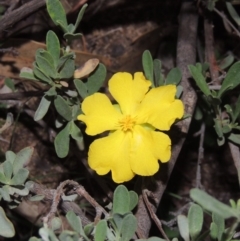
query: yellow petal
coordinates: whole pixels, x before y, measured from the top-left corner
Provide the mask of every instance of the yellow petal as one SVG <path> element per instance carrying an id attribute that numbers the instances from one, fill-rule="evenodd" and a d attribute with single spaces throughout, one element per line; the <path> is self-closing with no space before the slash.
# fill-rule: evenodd
<path id="1" fill-rule="evenodd" d="M 89 166 L 94 170 L 100 175 L 104 175 L 111 171 L 112 171 L 112 178 L 116 183 L 120 183 L 131 180 L 135 176 L 131 169 L 129 161 L 131 133 L 125 133 L 119 130 L 118 130 L 106 137 L 95 140 L 90 146 L 89 152 L 89 156 L 88 160 L 89 162 Z"/>
<path id="2" fill-rule="evenodd" d="M 138 123 L 148 123 L 152 125 L 156 128 L 160 130 L 169 130 L 172 125 L 176 119 L 182 119 L 184 112 L 184 106 L 181 100 L 175 99 L 176 89 L 176 85 L 168 85 L 159 87 L 152 89 L 147 93 L 140 106 L 137 113 L 138 119 Z"/>
<path id="3" fill-rule="evenodd" d="M 121 114 L 111 103 L 108 97 L 104 94 L 98 93 L 96 93 L 92 95 L 85 98 L 82 104 L 82 110 L 84 114 L 82 114 L 78 116 L 78 120 L 84 121 L 87 126 L 86 133 L 89 135 L 95 135 L 103 132 L 109 130 L 115 130 L 117 127 L 118 121 L 120 117 L 121 119 Z"/>
<path id="4" fill-rule="evenodd" d="M 119 104 L 121 108 L 123 114 L 133 114 L 140 103 L 149 89 L 151 82 L 145 79 L 145 78 L 143 74 L 144 73 L 138 72 L 134 74 L 134 78 L 133 80 L 131 73 L 121 72 L 113 75 L 111 79 L 109 81 L 109 90 L 112 95 L 114 98 Z"/>
<path id="5" fill-rule="evenodd" d="M 165 162 L 169 161 L 171 154 L 171 141 L 169 137 L 165 134 L 161 132 L 151 131 L 147 130 L 140 125 L 136 125 L 134 129 L 132 142 L 131 149 L 131 157 L 130 162 L 133 172 L 139 175 L 144 176 L 150 176 L 155 174 L 159 169 L 159 159 L 161 162 Z"/>

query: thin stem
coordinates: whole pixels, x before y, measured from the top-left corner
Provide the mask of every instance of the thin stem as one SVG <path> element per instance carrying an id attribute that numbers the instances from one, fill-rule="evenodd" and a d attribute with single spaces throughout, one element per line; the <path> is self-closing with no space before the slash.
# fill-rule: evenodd
<path id="1" fill-rule="evenodd" d="M 200 134 L 200 139 L 198 153 L 197 169 L 196 176 L 196 188 L 200 188 L 202 187 L 201 180 L 201 171 L 202 161 L 204 157 L 204 147 L 203 147 L 205 131 L 205 125 L 204 121 L 201 125 Z"/>

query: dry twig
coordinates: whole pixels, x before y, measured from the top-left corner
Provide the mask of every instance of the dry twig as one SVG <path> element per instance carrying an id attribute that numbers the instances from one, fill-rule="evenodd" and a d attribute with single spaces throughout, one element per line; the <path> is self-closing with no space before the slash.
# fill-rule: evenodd
<path id="1" fill-rule="evenodd" d="M 195 63 L 196 59 L 196 45 L 197 35 L 198 15 L 195 7 L 193 2 L 183 2 L 180 13 L 180 17 L 178 34 L 177 53 L 177 66 L 181 69 L 182 73 L 182 80 L 181 84 L 184 90 L 182 99 L 185 105 L 185 113 L 192 115 L 194 111 L 197 97 L 195 92 L 188 80 L 190 74 L 188 70 L 187 65 Z M 182 135 L 180 138 L 178 135 L 179 141 L 173 148 L 172 151 L 172 157 L 170 161 L 167 165 L 165 164 L 166 168 L 165 173 L 161 172 L 161 171 L 156 174 L 155 179 L 156 179 L 155 186 L 151 185 L 146 185 L 145 189 L 146 188 L 152 191 L 153 194 L 156 199 L 156 207 L 152 207 L 155 213 L 166 187 L 172 171 L 184 142 L 191 122 L 191 118 L 188 118 L 178 123 L 178 126 L 181 131 Z M 145 205 L 142 197 L 140 194 L 138 208 L 136 215 L 138 222 L 138 234 L 143 238 L 148 236 L 151 225 L 151 220 L 149 216 Z M 162 179 L 165 174 L 165 180 Z"/>

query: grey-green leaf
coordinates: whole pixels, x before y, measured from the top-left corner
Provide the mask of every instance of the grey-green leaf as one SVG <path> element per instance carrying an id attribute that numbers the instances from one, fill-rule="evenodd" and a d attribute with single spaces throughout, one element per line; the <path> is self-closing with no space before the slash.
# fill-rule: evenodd
<path id="1" fill-rule="evenodd" d="M 23 168 L 21 168 L 13 177 L 10 182 L 10 185 L 20 185 L 24 184 L 27 178 L 28 178 L 29 172 L 27 169 Z"/>
<path id="2" fill-rule="evenodd" d="M 46 114 L 51 104 L 51 98 L 47 97 L 49 96 L 44 95 L 41 100 L 37 109 L 34 116 L 34 120 L 37 121 L 41 120 Z"/>
<path id="3" fill-rule="evenodd" d="M 90 75 L 86 84 L 86 86 L 88 91 L 88 95 L 90 95 L 96 92 L 102 87 L 106 77 L 107 71 L 106 72 L 106 67 L 102 64 L 100 63 L 97 68 L 94 72 L 94 73 Z"/>
<path id="4" fill-rule="evenodd" d="M 234 124 L 240 114 L 240 94 L 236 102 L 233 115 L 233 119 L 232 121 Z"/>
<path id="5" fill-rule="evenodd" d="M 155 87 L 153 75 L 153 61 L 152 56 L 149 50 L 145 50 L 142 57 L 142 63 L 144 71 L 146 78 L 152 82 L 152 87 Z"/>
<path id="6" fill-rule="evenodd" d="M 189 210 L 188 215 L 188 219 L 189 233 L 193 241 L 194 240 L 195 240 L 200 233 L 202 229 L 203 221 L 203 212 L 202 208 L 198 205 L 196 204 L 192 204 Z"/>
<path id="7" fill-rule="evenodd" d="M 51 31 L 48 31 L 46 38 L 47 51 L 49 52 L 53 59 L 54 63 L 54 67 L 56 68 L 58 64 L 58 61 L 60 57 L 60 45 L 59 40 L 57 36 L 54 32 L 50 30 Z"/>
<path id="8" fill-rule="evenodd" d="M 215 213 L 213 213 L 212 217 L 213 221 L 217 226 L 217 235 L 218 241 L 221 241 L 221 239 L 225 229 L 225 220 L 220 216 Z"/>
<path id="9" fill-rule="evenodd" d="M 68 123 L 65 127 L 65 128 L 60 131 L 56 137 L 54 141 L 54 144 L 56 152 L 58 156 L 58 157 L 62 158 L 66 157 L 69 151 L 69 147 L 70 139 L 69 135 L 70 129 L 70 123 Z"/>
<path id="10" fill-rule="evenodd" d="M 240 25 L 240 18 L 237 12 L 233 6 L 232 7 L 232 3 L 228 2 L 226 2 L 226 5 L 229 12 L 234 21 L 236 22 L 239 27 Z"/>
<path id="11" fill-rule="evenodd" d="M 49 84 L 50 85 L 54 84 L 53 83 L 53 82 L 50 77 L 45 74 L 35 63 L 34 66 L 33 72 L 36 77 L 40 80 Z"/>
<path id="12" fill-rule="evenodd" d="M 137 221 L 136 217 L 132 214 L 129 214 L 123 218 L 122 227 L 120 232 L 122 235 L 121 241 L 129 241 L 133 236 L 136 230 L 137 226 Z"/>
<path id="13" fill-rule="evenodd" d="M 190 241 L 189 232 L 188 220 L 186 216 L 182 215 L 178 215 L 177 217 L 177 221 L 179 230 L 181 236 L 184 240 L 185 241 Z"/>
<path id="14" fill-rule="evenodd" d="M 72 77 L 74 73 L 75 67 L 75 63 L 73 59 L 68 59 L 64 64 L 59 74 L 61 79 L 67 79 Z"/>
<path id="15" fill-rule="evenodd" d="M 6 160 L 11 162 L 13 164 L 14 161 L 16 157 L 16 154 L 15 153 L 11 151 L 7 151 L 6 154 Z"/>
<path id="16" fill-rule="evenodd" d="M 236 134 L 232 133 L 228 136 L 228 140 L 229 140 L 236 144 L 240 145 L 240 134 Z"/>
<path id="17" fill-rule="evenodd" d="M 7 179 L 11 179 L 13 171 L 13 166 L 11 162 L 9 161 L 5 161 L 3 164 L 3 166 L 4 174 Z"/>
<path id="18" fill-rule="evenodd" d="M 176 67 L 176 68 L 171 69 L 166 78 L 166 85 L 171 84 L 178 85 L 180 83 L 182 76 L 181 70 L 180 69 Z"/>
<path id="19" fill-rule="evenodd" d="M 15 230 L 13 225 L 11 221 L 7 218 L 5 213 L 2 207 L 0 207 L 0 236 L 7 237 L 5 238 L 10 238 L 14 236 L 15 234 Z"/>
<path id="20" fill-rule="evenodd" d="M 12 79 L 10 78 L 5 78 L 4 82 L 6 86 L 12 90 L 13 91 L 15 91 L 15 85 Z"/>
<path id="21" fill-rule="evenodd" d="M 75 32 L 81 21 L 85 11 L 88 5 L 89 4 L 84 4 L 79 12 L 76 22 L 74 27 L 73 34 Z"/>
<path id="22" fill-rule="evenodd" d="M 104 241 L 106 237 L 107 229 L 107 224 L 106 220 L 100 220 L 97 225 L 96 228 L 94 236 L 94 240 L 97 241 Z"/>
<path id="23" fill-rule="evenodd" d="M 64 32 L 67 28 L 67 20 L 65 11 L 60 1 L 58 0 L 46 0 L 46 2 L 47 10 L 51 18 L 55 24 L 55 25 L 59 25 L 59 21 L 60 23 L 61 21 L 63 30 Z"/>
<path id="24" fill-rule="evenodd" d="M 73 122 L 71 122 L 71 128 L 70 133 L 71 137 L 77 141 L 79 143 L 81 143 L 83 140 L 83 136 L 81 131 L 77 125 Z"/>
<path id="25" fill-rule="evenodd" d="M 133 191 L 129 191 L 129 196 L 130 200 L 129 207 L 129 211 L 131 211 L 135 208 L 138 203 L 138 197 L 137 193 Z"/>
<path id="26" fill-rule="evenodd" d="M 33 71 L 32 72 L 26 71 L 25 71 L 24 67 L 23 70 L 22 68 L 19 76 L 22 78 L 33 80 L 38 81 L 40 80 L 38 79 L 34 76 Z"/>
<path id="27" fill-rule="evenodd" d="M 127 189 L 124 185 L 120 185 L 115 189 L 114 193 L 113 202 L 113 213 L 118 213 L 123 215 L 124 214 L 130 211 L 129 209 L 130 205 L 130 200 L 129 193 Z"/>
<path id="28" fill-rule="evenodd" d="M 202 73 L 198 68 L 192 65 L 189 65 L 188 67 L 191 74 L 196 83 L 199 88 L 206 96 L 211 95 L 211 93 L 207 84 L 205 78 Z"/>
<path id="29" fill-rule="evenodd" d="M 18 173 L 18 171 L 22 168 L 29 162 L 32 157 L 34 150 L 34 148 L 30 146 L 28 147 L 27 147 L 23 149 L 18 152 L 14 161 L 13 167 L 13 171 L 14 175 Z"/>
<path id="30" fill-rule="evenodd" d="M 217 226 L 213 221 L 210 226 L 210 235 L 212 239 L 217 239 L 218 235 L 218 227 Z"/>
<path id="31" fill-rule="evenodd" d="M 161 71 L 162 64 L 160 60 L 158 59 L 154 59 L 153 64 L 154 78 L 154 82 L 156 87 L 162 86 L 164 83 L 164 79 L 162 74 Z"/>
<path id="32" fill-rule="evenodd" d="M 72 119 L 72 112 L 71 108 L 68 104 L 67 101 L 61 96 L 59 95 L 58 94 L 54 100 L 54 104 L 57 111 L 62 117 L 68 121 L 71 121 Z"/>
<path id="33" fill-rule="evenodd" d="M 233 53 L 229 53 L 227 57 L 226 57 L 222 60 L 221 61 L 219 65 L 219 68 L 223 70 L 229 67 L 234 61 L 234 57 Z"/>
<path id="34" fill-rule="evenodd" d="M 235 210 L 229 206 L 226 205 L 222 203 L 216 199 L 205 192 L 201 190 L 195 188 L 190 190 L 190 197 L 196 202 L 202 206 L 206 210 L 219 215 L 220 216 L 225 219 L 232 217 L 234 217 L 239 218 L 240 214 L 237 210 Z"/>
<path id="35" fill-rule="evenodd" d="M 56 70 L 55 69 L 53 64 L 51 63 L 46 59 L 41 56 L 36 55 L 38 56 L 36 56 L 36 61 L 37 65 L 42 72 L 47 76 L 52 78 L 56 78 L 57 74 Z"/>
<path id="36" fill-rule="evenodd" d="M 79 94 L 83 99 L 87 97 L 88 96 L 88 92 L 87 87 L 85 83 L 83 83 L 83 81 L 79 79 L 74 79 L 74 84 Z"/>
<path id="37" fill-rule="evenodd" d="M 223 80 L 221 88 L 218 93 L 218 97 L 221 97 L 224 93 L 225 92 L 232 89 L 236 87 L 240 84 L 240 61 L 239 61 L 234 64 L 233 64 L 227 73 L 226 78 Z"/>
<path id="38" fill-rule="evenodd" d="M 66 216 L 67 219 L 69 224 L 70 224 L 74 231 L 78 232 L 80 234 L 84 233 L 83 232 L 81 220 L 73 211 L 69 211 Z"/>

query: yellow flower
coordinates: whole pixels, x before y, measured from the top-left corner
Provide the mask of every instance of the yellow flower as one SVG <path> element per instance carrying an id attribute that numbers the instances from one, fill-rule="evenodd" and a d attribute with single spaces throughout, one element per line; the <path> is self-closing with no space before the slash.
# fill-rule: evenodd
<path id="1" fill-rule="evenodd" d="M 101 93 L 96 93 L 84 99 L 82 106 L 82 110 L 84 114 L 78 115 L 78 120 L 85 122 L 87 135 L 96 135 L 106 131 L 110 131 L 109 136 L 95 140 L 91 145 L 89 151 L 89 166 L 100 175 L 104 175 L 111 171 L 113 180 L 117 183 L 119 183 L 131 180 L 135 174 L 143 176 L 150 176 L 155 174 L 159 169 L 159 161 L 164 162 L 169 161 L 171 154 L 171 140 L 167 135 L 157 130 L 167 131 L 177 118 L 182 118 L 184 111 L 184 107 L 182 101 L 175 99 L 176 89 L 176 85 L 168 85 L 154 88 L 149 91 L 149 87 L 151 86 L 151 82 L 145 79 L 143 73 L 138 72 L 134 74 L 134 79 L 130 73 L 115 73 L 109 81 L 109 91 L 119 105 L 113 105 L 107 96 Z"/>

